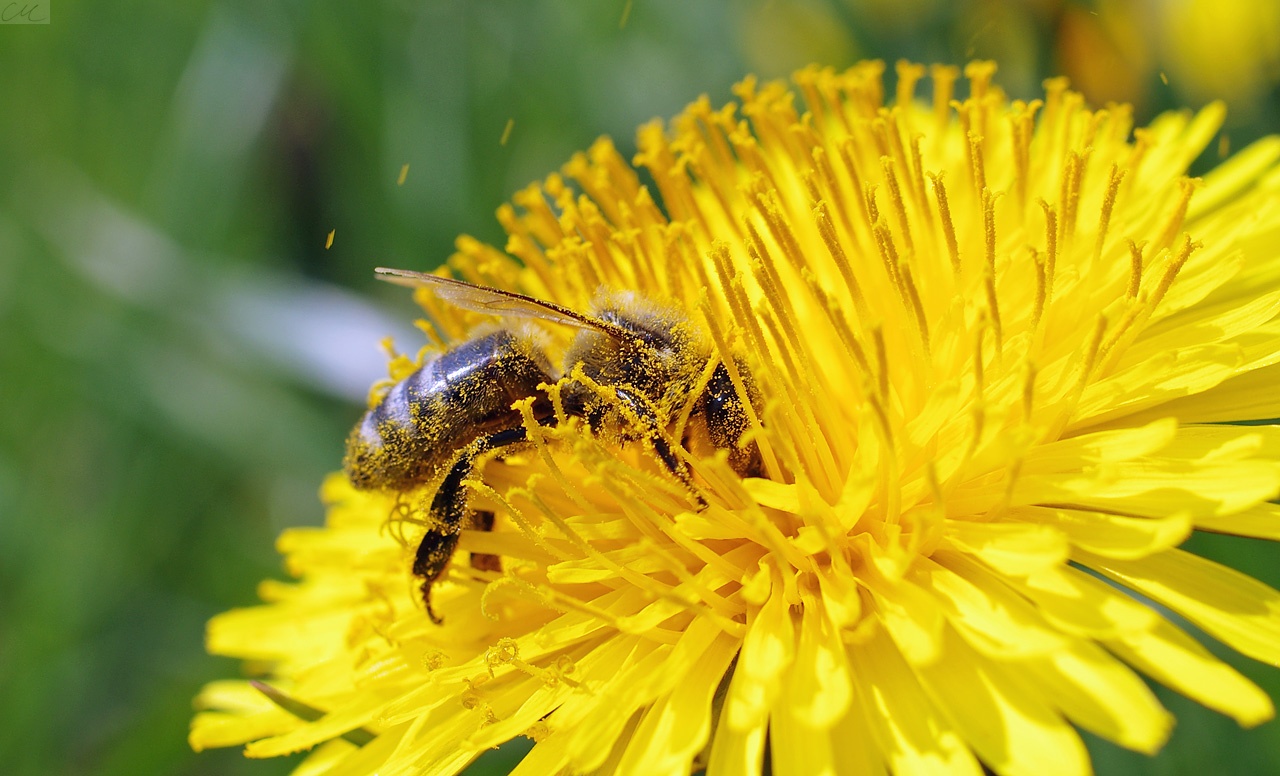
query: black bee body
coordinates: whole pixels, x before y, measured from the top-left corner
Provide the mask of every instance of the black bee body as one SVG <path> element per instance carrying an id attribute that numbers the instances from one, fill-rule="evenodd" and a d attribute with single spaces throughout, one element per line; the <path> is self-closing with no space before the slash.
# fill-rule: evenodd
<path id="1" fill-rule="evenodd" d="M 528 342 L 508 331 L 498 331 L 463 343 L 447 351 L 393 386 L 376 406 L 365 414 L 349 437 L 344 465 L 353 485 L 360 489 L 408 490 L 427 481 L 461 450 L 479 438 L 521 423 L 520 414 L 510 408 L 516 400 L 537 395 L 538 384 L 554 382 L 546 357 Z M 542 416 L 550 414 L 550 404 L 544 401 L 535 411 Z"/>
<path id="2" fill-rule="evenodd" d="M 465 523 L 492 528 L 493 514 L 469 512 L 464 485 L 479 456 L 527 441 L 527 429 L 513 402 L 533 397 L 533 418 L 543 425 L 554 423 L 553 404 L 537 386 L 557 380 L 546 356 L 527 338 L 502 329 L 458 344 L 393 386 L 361 420 L 348 437 L 344 468 L 355 488 L 406 491 L 427 483 L 448 466 L 429 508 L 431 523 L 417 550 L 412 573 L 424 579 L 421 588 L 428 615 L 439 624 L 430 604 L 430 589 L 447 567 Z M 593 430 L 607 429 L 621 442 L 640 440 L 651 448 L 666 469 L 688 487 L 692 500 L 700 504 L 687 466 L 675 455 L 667 427 L 691 402 L 690 423 L 703 427 L 710 443 L 729 452 L 731 466 L 743 476 L 757 476 L 761 463 L 757 446 L 738 444 L 750 423 L 724 363 L 717 364 L 700 396 L 693 395 L 711 356 L 692 339 L 687 321 L 625 297 L 604 305 L 593 317 L 524 296 L 421 273 L 379 269 L 384 278 L 406 285 L 430 287 L 441 297 L 465 309 L 501 315 L 549 320 L 579 329 L 564 357 L 566 375 L 579 366 L 584 377 L 610 391 L 599 391 L 579 381 L 565 382 L 560 395 L 566 415 L 583 418 Z M 473 554 L 473 567 L 497 568 L 495 557 Z"/>

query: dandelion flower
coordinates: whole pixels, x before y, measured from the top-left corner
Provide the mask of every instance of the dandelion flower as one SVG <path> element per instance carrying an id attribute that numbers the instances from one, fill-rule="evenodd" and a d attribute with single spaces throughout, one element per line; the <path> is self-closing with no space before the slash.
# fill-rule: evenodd
<path id="1" fill-rule="evenodd" d="M 244 659 L 266 682 L 218 681 L 203 691 L 190 739 L 196 748 L 246 743 L 252 758 L 310 750 L 300 774 L 455 774 L 485 751 L 519 736 L 534 741 L 516 773 L 819 773 L 1087 773 L 1091 768 L 1078 728 L 1139 752 L 1156 752 L 1174 724 L 1140 673 L 1250 727 L 1274 715 L 1269 697 L 1187 634 L 1187 623 L 1252 659 L 1280 664 L 1280 593 L 1245 575 L 1177 548 L 1195 530 L 1280 539 L 1280 426 L 1223 424 L 1280 417 L 1280 139 L 1263 139 L 1200 180 L 1186 172 L 1224 118 L 1219 103 L 1135 129 L 1126 105 L 1093 111 L 1061 80 L 1048 80 L 1042 100 L 1009 100 L 982 61 L 964 68 L 968 98 L 956 101 L 957 68 L 933 67 L 930 99 L 916 100 L 926 69 L 903 62 L 887 99 L 881 62 L 839 71 L 809 67 L 786 85 L 744 80 L 734 103 L 716 110 L 704 97 L 669 124 L 641 127 L 634 169 L 605 139 L 497 212 L 509 238 L 504 251 L 462 237 L 449 266 L 457 278 L 590 312 L 603 294 L 630 292 L 669 308 L 706 356 L 698 380 L 731 363 L 738 397 L 758 390 L 742 443 L 759 449 L 761 477 L 740 477 L 728 451 L 703 443 L 674 444 L 696 497 L 642 444 L 602 434 L 575 420 L 528 428 L 530 441 L 483 462 L 465 482 L 469 509 L 494 512 L 492 531 L 468 529 L 432 597 L 443 624 L 428 619 L 409 568 L 434 483 L 408 494 L 357 490 L 340 474 L 325 483 L 326 527 L 288 530 L 278 543 L 296 583 L 264 582 L 261 606 L 221 614 L 209 624 L 208 649 Z M 494 319 L 451 308 L 421 290 L 433 356 Z M 695 425 L 694 409 L 667 406 L 660 420 L 676 443 Z M 572 332 L 537 323 L 549 361 L 560 364 Z M 391 379 L 402 379 L 421 362 L 397 357 Z M 571 367 L 546 393 L 585 379 Z"/>

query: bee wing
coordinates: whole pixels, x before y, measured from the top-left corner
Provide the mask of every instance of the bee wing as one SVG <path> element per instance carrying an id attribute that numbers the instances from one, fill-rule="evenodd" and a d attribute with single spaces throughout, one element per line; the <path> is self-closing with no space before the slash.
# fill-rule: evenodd
<path id="1" fill-rule="evenodd" d="M 594 330 L 617 339 L 627 339 L 627 332 L 622 328 L 559 305 L 512 292 L 471 284 L 463 281 L 415 271 L 379 267 L 375 269 L 376 276 L 381 280 L 412 288 L 422 287 L 431 289 L 436 296 L 461 309 L 495 316 L 539 319 L 583 329 Z"/>

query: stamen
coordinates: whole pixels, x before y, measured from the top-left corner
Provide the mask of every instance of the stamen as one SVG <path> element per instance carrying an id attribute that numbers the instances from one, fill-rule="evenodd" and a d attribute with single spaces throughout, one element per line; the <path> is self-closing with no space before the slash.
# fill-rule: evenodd
<path id="1" fill-rule="evenodd" d="M 513 588 L 526 594 L 540 605 L 562 613 L 575 611 L 589 616 L 620 632 L 644 637 L 659 642 L 668 642 L 674 640 L 664 638 L 664 633 L 658 629 L 640 629 L 628 628 L 621 618 L 604 608 L 570 595 L 551 585 L 543 583 L 537 584 L 514 577 L 505 577 L 489 585 L 481 601 L 502 588 Z M 425 714 L 421 719 L 428 719 Z"/>
<path id="2" fill-rule="evenodd" d="M 807 359 L 807 349 L 803 347 L 799 333 L 794 326 L 799 317 L 792 304 L 775 261 L 752 223 L 747 222 L 748 237 L 747 248 L 750 256 L 757 261 L 761 271 L 755 274 L 769 304 L 766 322 L 775 321 L 780 325 L 783 338 L 775 338 L 781 355 L 788 362 L 787 379 L 794 375 L 814 375 L 815 371 Z M 784 256 L 788 253 L 785 246 L 787 233 L 781 229 L 778 234 L 774 234 L 775 240 L 783 244 Z M 776 210 L 771 212 L 772 218 L 766 215 L 767 221 L 772 229 L 774 220 L 778 220 Z M 807 386 L 811 393 L 815 386 L 811 381 Z M 798 271 L 801 267 L 792 267 Z"/>
<path id="3" fill-rule="evenodd" d="M 547 200 L 547 193 L 542 185 L 535 183 L 515 193 L 512 198 L 514 203 L 524 211 L 521 220 L 529 230 L 529 234 L 541 245 L 555 245 L 563 235 L 557 216 L 552 210 Z M 562 180 L 558 174 L 547 175 L 544 185 L 553 189 L 562 187 Z"/>
<path id="4" fill-rule="evenodd" d="M 974 394 L 976 399 L 983 400 L 985 393 L 985 363 L 984 342 L 985 336 L 990 327 L 989 318 L 983 316 L 980 324 L 974 332 L 975 339 L 974 356 L 972 360 L 972 364 L 975 380 Z"/>
<path id="5" fill-rule="evenodd" d="M 798 274 L 807 268 L 812 269 L 807 254 L 800 246 L 789 224 L 790 220 L 781 211 L 777 204 L 761 195 L 757 200 L 757 209 L 764 218 L 767 227 L 791 267 Z"/>
<path id="6" fill-rule="evenodd" d="M 1067 245 L 1075 230 L 1076 226 L 1081 182 L 1092 149 L 1087 148 L 1081 153 L 1072 152 L 1069 156 L 1066 173 L 1063 179 L 1063 217 L 1060 225 L 1062 232 L 1060 240 L 1063 245 Z"/>
<path id="7" fill-rule="evenodd" d="M 1189 234 L 1184 234 L 1183 244 L 1177 255 L 1166 268 L 1156 288 L 1153 292 L 1148 305 L 1152 311 L 1158 306 L 1181 270 L 1193 252 L 1203 247 L 1202 242 L 1193 242 Z"/>
<path id="8" fill-rule="evenodd" d="M 661 249 L 650 251 L 648 255 L 660 255 L 663 260 L 654 262 L 654 271 L 658 278 L 659 286 L 667 297 L 674 299 L 684 299 L 683 280 L 685 274 L 679 244 L 685 232 L 681 225 L 672 224 L 661 227 Z"/>
<path id="9" fill-rule="evenodd" d="M 469 479 L 464 481 L 469 489 L 485 498 L 492 500 L 503 508 L 506 514 L 521 532 L 539 549 L 558 561 L 571 560 L 574 556 L 553 544 L 547 542 L 545 536 L 533 526 L 532 522 L 521 509 L 515 506 L 511 499 L 500 494 L 496 489 L 484 482 L 476 479 Z M 536 484 L 536 480 L 527 484 L 526 488 L 514 488 L 509 491 L 509 496 L 521 495 L 528 498 Z"/>
<path id="10" fill-rule="evenodd" d="M 950 114 L 955 83 L 958 79 L 960 74 L 959 68 L 949 65 L 934 64 L 929 70 L 934 84 L 933 95 L 933 103 L 935 123 L 935 137 L 938 143 L 945 137 L 945 133 L 950 121 Z"/>
<path id="11" fill-rule="evenodd" d="M 871 327 L 871 334 L 874 346 L 878 394 L 878 398 L 887 405 L 889 398 L 890 377 L 886 343 L 882 326 L 877 323 Z"/>
<path id="12" fill-rule="evenodd" d="M 914 253 L 914 247 L 911 235 L 911 231 L 905 204 L 894 170 L 894 160 L 887 157 L 881 157 L 881 164 L 885 182 L 889 194 L 890 202 L 897 217 L 905 248 L 908 254 Z"/>
<path id="13" fill-rule="evenodd" d="M 997 69 L 996 62 L 989 60 L 976 60 L 968 63 L 964 69 L 964 74 L 970 83 L 970 92 L 971 98 L 979 110 L 979 122 L 976 127 L 976 131 L 981 135 L 986 134 L 985 115 L 989 108 L 986 104 L 992 79 Z"/>
<path id="14" fill-rule="evenodd" d="M 886 109 L 880 107 L 877 111 L 877 118 L 868 123 L 875 146 L 875 158 L 892 155 L 888 124 L 888 113 Z"/>
<path id="15" fill-rule="evenodd" d="M 1000 195 L 994 195 L 984 187 L 982 191 L 982 202 L 984 221 L 986 264 L 984 276 L 988 308 L 990 313 L 997 353 L 1003 352 L 1003 337 L 999 303 L 996 287 L 996 277 L 995 254 L 996 242 L 994 204 Z"/>
<path id="16" fill-rule="evenodd" d="M 1171 247 L 1175 236 L 1181 229 L 1185 219 L 1191 197 L 1201 184 L 1202 180 L 1198 178 L 1184 178 L 1179 179 L 1180 194 L 1174 211 L 1162 232 L 1153 245 L 1153 249 L 1158 251 L 1167 247 Z"/>
<path id="17" fill-rule="evenodd" d="M 1125 171 L 1113 164 L 1110 170 L 1108 184 L 1101 210 L 1097 237 L 1095 242 L 1094 259 L 1095 264 L 1100 260 L 1108 230 L 1111 216 L 1117 199 L 1119 188 L 1125 176 Z"/>
<path id="18" fill-rule="evenodd" d="M 871 214 L 868 203 L 869 196 L 867 192 L 867 188 L 862 182 L 858 172 L 855 156 L 857 151 L 851 138 L 844 141 L 840 148 L 841 158 L 851 182 L 852 190 L 858 193 L 853 197 L 862 217 L 862 221 L 868 233 L 876 220 Z"/>
<path id="19" fill-rule="evenodd" d="M 1131 267 L 1130 280 L 1127 295 L 1130 299 L 1137 299 L 1140 289 L 1144 262 L 1143 250 L 1147 244 L 1145 240 L 1140 244 L 1135 243 L 1131 238 L 1127 242 L 1129 248 L 1131 260 Z"/>
<path id="20" fill-rule="evenodd" d="M 521 496 L 535 506 L 544 518 L 558 529 L 567 540 L 586 557 L 596 562 L 600 567 L 611 571 L 637 587 L 657 597 L 678 602 L 684 607 L 689 603 L 675 595 L 673 589 L 650 576 L 628 568 L 610 558 L 585 539 L 560 515 L 559 511 L 549 506 L 534 489 L 512 489 L 511 494 Z M 632 524 L 649 535 L 653 528 L 642 521 L 631 520 Z"/>
<path id="21" fill-rule="evenodd" d="M 900 268 L 909 308 L 912 314 L 925 356 L 927 362 L 930 349 L 928 324 L 922 302 L 909 265 L 904 264 Z"/>
<path id="22" fill-rule="evenodd" d="M 549 687 L 553 687 L 561 683 L 577 688 L 580 684 L 566 675 L 570 671 L 563 670 L 559 663 L 551 669 L 545 669 L 529 664 L 519 658 L 519 644 L 514 638 L 503 638 L 487 649 L 483 657 L 490 677 L 494 677 L 496 669 L 506 665 L 510 665 L 532 677 L 541 681 Z M 571 658 L 567 667 L 572 668 Z"/>
<path id="23" fill-rule="evenodd" d="M 1019 205 L 1018 213 L 1022 213 L 1025 208 L 1031 162 L 1030 153 L 1035 127 L 1034 115 L 1042 104 L 1040 100 L 1034 100 L 1029 103 L 1015 100 L 1009 119 L 1013 149 L 1012 154 L 1015 170 L 1015 189 Z"/>
<path id="24" fill-rule="evenodd" d="M 1169 262 L 1157 286 L 1149 296 L 1141 295 L 1134 299 L 1101 349 L 1099 355 L 1100 371 L 1105 374 L 1109 372 L 1124 353 L 1126 348 L 1140 333 L 1141 324 L 1149 320 L 1178 274 L 1192 253 L 1202 245 L 1198 242 L 1193 243 L 1189 235 L 1184 235 L 1184 243 L 1178 254 Z M 1167 254 L 1163 250 L 1160 255 Z"/>
<path id="25" fill-rule="evenodd" d="M 1045 215 L 1046 227 L 1046 253 L 1045 264 L 1046 268 L 1047 288 L 1052 290 L 1056 273 L 1056 266 L 1058 255 L 1058 236 L 1057 213 L 1056 209 L 1041 198 L 1039 203 Z"/>
<path id="26" fill-rule="evenodd" d="M 697 202 L 689 175 L 685 171 L 686 162 L 677 159 L 660 123 L 655 121 L 641 127 L 637 134 L 638 151 L 633 161 L 649 170 L 656 184 L 671 221 L 695 219 L 705 235 L 715 234 Z"/>
<path id="27" fill-rule="evenodd" d="M 932 224 L 931 212 L 928 207 L 924 179 L 924 171 L 921 147 L 923 136 L 916 133 L 911 140 L 911 157 L 910 164 L 912 188 L 917 209 L 926 224 Z"/>
<path id="28" fill-rule="evenodd" d="M 734 618 L 744 614 L 743 604 L 730 601 L 707 587 L 690 574 L 687 567 L 692 561 L 682 561 L 675 556 L 670 548 L 673 541 L 675 547 L 687 551 L 700 561 L 704 568 L 716 568 L 729 579 L 736 579 L 741 570 L 681 531 L 676 530 L 669 514 L 657 512 L 637 494 L 645 489 L 627 492 L 617 486 L 622 481 L 603 477 L 601 483 L 623 509 L 623 514 L 629 522 L 640 530 L 643 536 L 639 543 L 647 556 L 657 559 L 681 581 L 680 585 L 670 587 L 653 580 L 655 585 L 660 585 L 660 597 L 677 603 L 683 608 L 696 615 L 708 617 L 724 629 L 731 630 L 735 627 Z M 691 587 L 698 594 L 692 598 L 680 586 Z M 608 558 L 611 568 L 621 566 Z"/>
<path id="29" fill-rule="evenodd" d="M 1089 339 L 1085 344 L 1084 351 L 1076 361 L 1077 367 L 1073 372 L 1075 377 L 1073 386 L 1070 390 L 1058 419 L 1048 430 L 1047 438 L 1057 438 L 1077 405 L 1098 363 L 1102 348 L 1103 340 L 1109 324 L 1106 314 L 1099 314 Z"/>
<path id="30" fill-rule="evenodd" d="M 938 205 L 941 222 L 948 252 L 955 277 L 959 279 L 961 271 L 961 264 L 956 235 L 953 223 L 943 178 L 944 173 L 940 172 L 936 174 L 930 173 L 929 176 L 932 182 L 935 195 Z"/>
<path id="31" fill-rule="evenodd" d="M 808 284 L 811 293 L 822 302 L 829 321 L 832 325 L 846 351 L 857 363 L 863 374 L 871 374 L 871 368 L 866 356 L 864 349 L 848 323 L 843 310 L 830 294 L 820 287 L 816 279 L 810 274 L 806 274 L 805 280 Z M 867 316 L 860 316 L 859 320 L 868 321 Z"/>
<path id="32" fill-rule="evenodd" d="M 885 497 L 883 523 L 888 526 L 897 526 L 901 516 L 902 485 L 899 473 L 899 465 L 892 425 L 888 416 L 885 404 L 877 399 L 870 402 L 875 420 L 874 426 L 878 432 L 877 436 L 881 444 L 881 452 L 879 456 L 881 479 L 881 490 Z"/>
<path id="33" fill-rule="evenodd" d="M 1024 423 L 1029 426 L 1034 425 L 1035 420 L 1033 409 L 1035 394 L 1035 384 L 1039 370 L 1034 363 L 1029 359 L 1025 362 L 1026 372 L 1023 389 L 1023 401 Z"/>
<path id="34" fill-rule="evenodd" d="M 906 183 L 904 187 L 907 197 L 900 197 L 904 202 L 903 211 L 905 214 L 905 203 L 914 197 L 914 191 L 911 184 L 912 179 L 915 174 L 903 143 L 903 135 L 899 125 L 899 120 L 903 113 L 903 109 L 895 108 L 887 113 L 887 127 L 889 134 L 892 161 L 894 165 L 901 169 Z M 922 201 L 911 201 L 912 208 L 923 208 Z M 883 158 L 880 164 L 884 164 Z"/>
<path id="35" fill-rule="evenodd" d="M 806 457 L 805 466 L 792 470 L 797 472 L 808 471 L 816 484 L 820 483 L 825 497 L 832 500 L 839 491 L 839 484 L 842 480 L 831 449 L 831 444 L 826 435 L 830 425 L 819 423 L 813 413 L 814 406 L 825 406 L 832 401 L 831 392 L 826 389 L 824 374 L 815 370 L 806 362 L 803 371 L 792 371 L 788 374 L 807 374 L 815 378 L 798 390 L 793 390 L 791 395 L 800 395 L 801 390 L 810 395 L 810 401 L 782 405 L 785 415 L 798 421 L 796 433 L 789 437 L 795 447 Z M 774 315 L 767 315 L 758 307 L 757 312 L 776 341 L 785 336 L 778 331 L 779 327 L 788 328 Z M 784 352 L 784 358 L 793 369 L 797 369 L 790 355 Z"/>
<path id="36" fill-rule="evenodd" d="M 974 133 L 967 134 L 970 159 L 972 166 L 971 171 L 973 190 L 978 194 L 987 187 L 985 175 L 984 158 L 982 150 L 983 137 Z"/>
<path id="37" fill-rule="evenodd" d="M 778 191 L 783 190 L 770 166 L 760 150 L 760 143 L 744 124 L 729 137 L 737 157 L 750 178 L 758 177 L 768 182 L 766 188 Z M 744 106 L 744 113 L 747 113 L 750 106 Z"/>
<path id="38" fill-rule="evenodd" d="M 712 167 L 713 162 L 705 145 L 699 147 L 696 153 L 687 157 L 691 171 L 711 192 L 719 208 L 724 221 L 730 224 L 734 232 L 740 237 L 741 233 L 732 202 L 737 196 L 735 188 L 737 182 L 738 170 L 733 167 L 718 171 Z"/>
<path id="39" fill-rule="evenodd" d="M 828 215 L 828 210 L 825 202 L 818 202 L 814 209 L 816 225 L 832 259 L 839 272 L 852 301 L 856 314 L 860 320 L 867 320 L 870 316 L 859 283 L 854 275 L 852 267 L 844 251 L 840 240 Z"/>
<path id="40" fill-rule="evenodd" d="M 849 200 L 828 155 L 823 149 L 819 148 L 814 151 L 813 158 L 821 180 L 825 183 L 824 189 L 832 203 L 846 234 L 855 246 L 863 246 L 864 234 L 854 229 L 848 205 Z M 821 203 L 821 198 L 816 197 L 813 205 L 817 208 Z M 835 235 L 834 227 L 831 227 L 831 235 Z M 861 199 L 858 195 L 852 199 Z"/>
<path id="41" fill-rule="evenodd" d="M 1066 77 L 1059 76 L 1046 79 L 1041 83 L 1046 93 L 1045 102 L 1045 124 L 1056 128 L 1061 121 L 1060 112 L 1063 105 L 1063 99 L 1068 89 L 1069 81 Z"/>
<path id="42" fill-rule="evenodd" d="M 828 102 L 824 100 L 817 87 L 818 80 L 822 74 L 822 69 L 815 64 L 810 64 L 794 74 L 793 81 L 800 90 L 804 101 L 819 127 L 828 122 L 827 110 Z"/>
<path id="43" fill-rule="evenodd" d="M 533 443 L 542 460 L 558 485 L 580 510 L 587 512 L 590 508 L 589 504 L 582 495 L 581 490 L 572 484 L 557 464 L 546 441 L 546 434 L 551 432 L 539 423 L 532 414 L 532 405 L 537 397 L 530 397 L 513 402 L 512 408 L 520 412 L 529 441 Z M 582 374 L 581 364 L 574 365 L 572 378 L 576 381 L 590 380 Z"/>
<path id="44" fill-rule="evenodd" d="M 926 70 L 924 64 L 914 63 L 904 59 L 899 59 L 895 64 L 897 78 L 896 101 L 896 106 L 909 107 L 913 103 L 916 83 L 925 75 Z"/>
<path id="45" fill-rule="evenodd" d="M 1038 335 L 1044 310 L 1050 298 L 1050 291 L 1048 287 L 1045 263 L 1040 253 L 1032 247 L 1028 246 L 1028 250 L 1036 271 L 1036 288 L 1031 325 L 1031 330 Z"/>

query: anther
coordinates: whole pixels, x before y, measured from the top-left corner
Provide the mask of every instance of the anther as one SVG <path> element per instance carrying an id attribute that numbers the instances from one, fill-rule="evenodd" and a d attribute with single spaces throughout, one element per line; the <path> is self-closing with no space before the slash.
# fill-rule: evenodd
<path id="1" fill-rule="evenodd" d="M 1116 203 L 1119 188 L 1125 176 L 1125 171 L 1113 164 L 1110 170 L 1107 190 L 1105 195 L 1100 214 L 1097 238 L 1095 242 L 1094 259 L 1095 263 L 1100 259 L 1109 226 L 1110 219 Z"/>
<path id="2" fill-rule="evenodd" d="M 934 174 L 930 172 L 929 176 L 933 184 L 934 191 L 947 248 L 954 274 L 958 279 L 960 275 L 961 265 L 956 234 L 951 216 L 949 204 L 943 178 L 943 173 Z"/>

